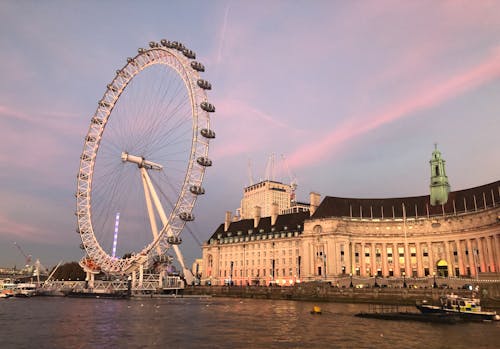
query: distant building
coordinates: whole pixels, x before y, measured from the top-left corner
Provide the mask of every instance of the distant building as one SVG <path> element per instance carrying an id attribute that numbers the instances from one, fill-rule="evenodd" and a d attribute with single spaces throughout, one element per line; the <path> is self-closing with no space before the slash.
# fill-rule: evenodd
<path id="1" fill-rule="evenodd" d="M 289 209 L 292 205 L 293 196 L 294 194 L 291 185 L 284 184 L 280 182 L 268 180 L 260 182 L 244 188 L 243 199 L 241 200 L 240 217 L 242 219 L 248 219 L 253 217 L 255 206 L 259 206 L 261 210 L 260 215 L 263 217 L 267 217 L 271 215 L 272 204 L 277 204 L 280 211 Z"/>
<path id="2" fill-rule="evenodd" d="M 230 212 L 203 247 L 203 281 L 210 281 L 212 285 L 232 282 L 237 285 L 257 284 L 264 285 L 275 283 L 287 286 L 299 281 L 322 280 L 327 281 L 342 275 L 393 277 L 409 276 L 422 277 L 437 275 L 477 277 L 484 274 L 500 276 L 500 181 L 468 189 L 450 192 L 443 159 L 436 148 L 432 155 L 430 195 L 414 197 L 374 199 L 326 197 L 320 202 L 319 194 L 311 192 L 308 210 L 281 214 L 290 208 L 281 209 L 278 203 L 272 201 L 267 212 L 267 206 L 270 199 L 262 195 L 260 202 L 255 196 L 245 209 L 245 215 L 239 220 L 231 219 Z M 260 207 L 266 207 L 265 215 Z"/>

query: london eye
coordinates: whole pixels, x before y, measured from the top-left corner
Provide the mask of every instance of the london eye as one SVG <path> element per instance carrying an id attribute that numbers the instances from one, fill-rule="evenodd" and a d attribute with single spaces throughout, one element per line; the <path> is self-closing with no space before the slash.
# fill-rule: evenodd
<path id="1" fill-rule="evenodd" d="M 141 266 L 146 268 L 165 257 L 171 247 L 183 268 L 184 264 L 178 245 L 182 242 L 181 233 L 186 223 L 195 219 L 193 209 L 197 198 L 205 193 L 202 183 L 205 171 L 212 163 L 208 156 L 209 142 L 216 136 L 210 125 L 210 118 L 216 108 L 208 101 L 207 92 L 213 86 L 201 77 L 206 68 L 196 60 L 196 54 L 179 42 L 164 39 L 159 42 L 150 42 L 148 48 L 140 48 L 135 56 L 127 58 L 125 65 L 118 70 L 99 101 L 84 140 L 77 177 L 76 203 L 77 231 L 81 238 L 81 248 L 87 252 L 81 263 L 91 269 L 113 274 L 131 273 Z"/>

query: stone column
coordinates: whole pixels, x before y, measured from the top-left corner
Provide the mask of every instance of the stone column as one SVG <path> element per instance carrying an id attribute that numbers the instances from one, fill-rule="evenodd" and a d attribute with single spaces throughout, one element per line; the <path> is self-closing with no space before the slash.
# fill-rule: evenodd
<path id="1" fill-rule="evenodd" d="M 384 277 L 387 277 L 389 274 L 388 269 L 387 254 L 387 248 L 386 243 L 382 243 L 381 259 L 382 263 L 382 273 Z"/>
<path id="2" fill-rule="evenodd" d="M 422 254 L 421 249 L 420 242 L 416 241 L 415 243 L 416 247 L 416 252 L 417 270 L 417 275 L 418 277 L 422 277 L 424 276 L 423 265 Z"/>
<path id="3" fill-rule="evenodd" d="M 447 264 L 448 276 L 452 276 L 454 275 L 453 270 L 453 262 L 450 257 L 450 250 L 449 243 L 447 240 L 443 240 L 444 249 L 445 257 Z"/>
<path id="4" fill-rule="evenodd" d="M 481 272 L 486 272 L 486 270 L 484 250 L 481 243 L 481 239 L 479 238 L 474 239 L 476 240 L 477 251 L 479 255 L 479 261 Z"/>
<path id="5" fill-rule="evenodd" d="M 485 272 L 487 272 L 489 271 L 488 266 L 490 265 L 489 260 L 489 251 L 486 244 L 486 238 L 484 237 L 480 237 L 478 241 L 479 241 L 479 247 L 481 251 L 483 258 L 484 263 L 484 267 L 483 271 Z"/>
<path id="6" fill-rule="evenodd" d="M 432 242 L 428 241 L 427 243 L 428 255 L 429 265 L 429 269 L 430 275 L 434 275 L 435 272 L 437 275 L 437 269 L 434 260 L 434 254 L 432 246 Z"/>
<path id="7" fill-rule="evenodd" d="M 363 242 L 359 245 L 361 245 L 360 259 L 361 271 L 361 276 L 366 276 L 366 272 L 365 257 L 365 245 Z"/>
<path id="8" fill-rule="evenodd" d="M 460 240 L 456 240 L 455 243 L 457 247 L 458 263 L 459 268 L 460 272 L 460 275 L 466 275 L 465 268 L 463 261 L 463 253 L 461 245 Z"/>
<path id="9" fill-rule="evenodd" d="M 402 276 L 400 271 L 399 256 L 399 252 L 398 245 L 399 244 L 395 243 L 393 245 L 393 260 L 394 272 L 394 276 Z"/>
<path id="10" fill-rule="evenodd" d="M 373 242 L 371 244 L 371 250 L 370 254 L 371 258 L 371 270 L 373 276 L 377 275 L 377 271 L 376 254 L 376 244 L 377 243 Z"/>
<path id="11" fill-rule="evenodd" d="M 477 274 L 477 268 L 475 264 L 473 253 L 472 244 L 470 239 L 466 239 L 468 255 L 469 268 L 471 272 L 471 276 L 476 276 Z"/>
<path id="12" fill-rule="evenodd" d="M 355 244 L 356 243 L 352 242 L 350 244 L 350 274 L 351 272 L 354 276 L 355 274 Z"/>
<path id="13" fill-rule="evenodd" d="M 494 249 L 492 247 L 492 238 L 491 236 L 487 236 L 486 238 L 486 242 L 489 253 L 489 258 L 491 270 L 491 272 L 497 272 L 498 269 L 497 266 Z"/>
<path id="14" fill-rule="evenodd" d="M 491 242 L 493 246 L 492 250 L 493 250 L 495 258 L 496 271 L 499 272 L 500 272 L 500 257 L 499 250 L 500 252 L 500 247 L 498 239 L 497 233 L 494 233 Z"/>
<path id="15" fill-rule="evenodd" d="M 405 259 L 404 258 L 405 264 L 405 270 L 406 276 L 412 277 L 411 262 L 410 250 L 410 246 L 408 243 L 408 241 L 405 241 L 404 247 Z"/>

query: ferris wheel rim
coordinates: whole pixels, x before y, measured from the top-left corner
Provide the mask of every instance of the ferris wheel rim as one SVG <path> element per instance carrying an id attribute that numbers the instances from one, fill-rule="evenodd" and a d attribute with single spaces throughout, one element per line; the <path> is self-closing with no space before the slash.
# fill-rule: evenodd
<path id="1" fill-rule="evenodd" d="M 178 238 L 187 221 L 192 217 L 192 211 L 198 195 L 203 190 L 202 183 L 207 165 L 209 140 L 206 134 L 210 127 L 210 111 L 203 107 L 209 104 L 205 90 L 212 88 L 209 83 L 200 78 L 197 62 L 192 60 L 194 54 L 191 50 L 168 47 L 158 44 L 150 44 L 150 49 L 140 49 L 135 57 L 127 59 L 127 63 L 122 69 L 118 70 L 116 75 L 105 91 L 91 120 L 84 142 L 77 179 L 77 210 L 78 230 L 88 257 L 92 260 L 104 271 L 114 273 L 122 273 L 144 263 L 154 254 L 152 251 L 159 247 L 162 252 L 166 252 L 170 247 L 172 241 L 167 238 L 173 236 Z M 165 65 L 174 70 L 184 83 L 191 106 L 192 129 L 191 148 L 183 183 L 182 188 L 168 219 L 168 224 L 163 226 L 158 235 L 146 246 L 130 258 L 113 258 L 102 247 L 95 235 L 92 219 L 91 204 L 94 168 L 100 144 L 109 118 L 122 93 L 134 78 L 146 68 L 157 64 Z M 188 215 L 183 218 L 182 214 Z"/>

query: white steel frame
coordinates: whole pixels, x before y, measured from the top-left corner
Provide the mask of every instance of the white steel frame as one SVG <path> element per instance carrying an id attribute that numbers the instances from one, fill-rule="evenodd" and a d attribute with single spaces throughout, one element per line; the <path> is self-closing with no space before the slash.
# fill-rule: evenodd
<path id="1" fill-rule="evenodd" d="M 138 270 L 140 266 L 147 267 L 153 263 L 154 257 L 164 255 L 171 246 L 167 241 L 168 237 L 179 237 L 186 222 L 179 217 L 181 213 L 191 213 L 198 194 L 189 191 L 190 186 L 201 187 L 204 175 L 205 167 L 196 162 L 197 158 L 207 158 L 209 146 L 209 137 L 204 137 L 199 133 L 203 129 L 210 130 L 210 114 L 199 106 L 202 102 L 208 103 L 206 92 L 197 83 L 200 78 L 199 73 L 189 65 L 192 61 L 179 50 L 152 43 L 148 49 L 140 49 L 138 55 L 128 60 L 126 65 L 120 69 L 106 90 L 91 121 L 84 143 L 77 180 L 76 205 L 76 213 L 78 224 L 77 232 L 81 235 L 82 244 L 89 258 L 104 272 L 122 274 Z M 151 195 L 162 221 L 163 227 L 158 230 L 156 224 L 152 224 L 153 237 L 151 242 L 140 251 L 125 259 L 113 258 L 101 246 L 95 237 L 92 221 L 91 207 L 93 174 L 97 152 L 109 118 L 121 94 L 134 77 L 147 67 L 158 64 L 165 65 L 175 70 L 183 81 L 188 92 L 191 106 L 192 122 L 192 138 L 190 155 L 181 192 L 169 217 L 166 217 L 157 197 L 148 175 L 146 168 L 140 167 L 150 221 L 154 221 L 151 203 Z M 183 268 L 185 268 L 178 246 L 172 245 Z"/>

